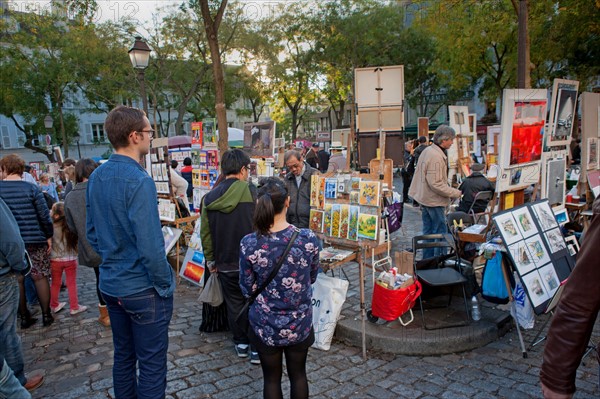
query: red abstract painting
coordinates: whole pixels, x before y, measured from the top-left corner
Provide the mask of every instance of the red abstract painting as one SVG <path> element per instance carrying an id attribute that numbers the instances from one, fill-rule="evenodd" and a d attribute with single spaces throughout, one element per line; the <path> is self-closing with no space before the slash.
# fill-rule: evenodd
<path id="1" fill-rule="evenodd" d="M 542 146 L 546 112 L 547 100 L 537 100 L 535 101 L 519 101 L 514 103 L 514 112 L 512 134 L 510 157 L 510 165 L 517 165 L 541 160 Z"/>

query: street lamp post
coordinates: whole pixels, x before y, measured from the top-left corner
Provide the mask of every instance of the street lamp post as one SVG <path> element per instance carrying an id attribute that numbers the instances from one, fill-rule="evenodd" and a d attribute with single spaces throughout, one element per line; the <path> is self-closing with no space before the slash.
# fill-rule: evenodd
<path id="1" fill-rule="evenodd" d="M 50 134 L 52 130 L 53 126 L 53 119 L 51 115 L 47 114 L 43 120 L 45 129 L 46 129 L 46 149 L 50 152 L 52 152 L 51 141 L 51 136 Z"/>
<path id="2" fill-rule="evenodd" d="M 141 36 L 136 36 L 134 44 L 128 52 L 133 68 L 137 70 L 138 74 L 138 78 L 140 85 L 140 90 L 142 98 L 144 112 L 148 115 L 148 106 L 145 85 L 145 76 L 144 78 L 145 69 L 148 67 L 150 54 L 151 50 L 147 44 L 142 38 Z"/>
<path id="3" fill-rule="evenodd" d="M 80 135 L 78 134 L 73 137 L 77 145 L 78 155 L 78 159 L 81 159 L 80 142 Z"/>

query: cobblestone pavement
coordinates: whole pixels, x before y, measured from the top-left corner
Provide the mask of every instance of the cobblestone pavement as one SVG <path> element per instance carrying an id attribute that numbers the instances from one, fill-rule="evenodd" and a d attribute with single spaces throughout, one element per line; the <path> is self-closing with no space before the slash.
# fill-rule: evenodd
<path id="1" fill-rule="evenodd" d="M 540 398 L 539 375 L 543 345 L 532 348 L 527 359 L 522 357 L 516 332 L 513 330 L 495 342 L 470 352 L 428 357 L 394 355 L 369 351 L 367 361 L 362 360 L 361 348 L 348 346 L 335 339 L 329 352 L 310 349 L 307 365 L 311 398 L 318 398 L 500 398 Z M 78 277 L 80 302 L 91 308 L 86 312 L 72 317 L 64 310 L 56 316 L 55 324 L 43 329 L 40 321 L 28 330 L 21 331 L 27 373 L 44 369 L 46 376 L 45 384 L 32 393 L 34 398 L 62 399 L 79 398 L 112 398 L 112 358 L 113 352 L 111 332 L 96 322 L 97 312 L 93 270 L 81 266 Z M 176 290 L 175 308 L 170 328 L 167 398 L 187 398 L 262 398 L 262 373 L 260 367 L 251 365 L 248 359 L 237 359 L 228 333 L 198 333 L 201 317 L 201 305 L 197 302 L 198 290 L 182 282 Z M 585 358 L 577 374 L 578 391 L 574 398 L 598 398 L 598 366 L 594 353 Z M 408 206 L 405 217 L 405 227 L 394 238 L 402 242 L 419 227 L 419 211 Z M 593 337 L 594 342 L 600 341 L 600 322 L 597 322 Z M 531 342 L 535 332 L 530 330 L 524 333 L 526 342 Z M 542 324 L 545 317 L 537 317 L 536 327 Z M 284 395 L 290 390 L 287 381 L 284 385 Z M 61 292 L 61 300 L 67 300 L 67 292 Z"/>

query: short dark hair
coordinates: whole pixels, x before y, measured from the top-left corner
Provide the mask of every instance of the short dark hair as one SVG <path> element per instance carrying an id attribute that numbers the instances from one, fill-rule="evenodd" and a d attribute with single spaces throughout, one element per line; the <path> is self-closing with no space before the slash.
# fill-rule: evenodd
<path id="1" fill-rule="evenodd" d="M 259 181 L 258 197 L 254 213 L 254 227 L 258 234 L 263 235 L 268 235 L 270 227 L 274 224 L 275 215 L 281 213 L 285 206 L 285 202 L 288 197 L 288 192 L 286 187 L 282 180 L 274 177 L 262 179 Z"/>
<path id="2" fill-rule="evenodd" d="M 183 165 L 186 166 L 190 166 L 192 165 L 192 161 L 190 157 L 186 157 L 183 161 Z"/>
<path id="3" fill-rule="evenodd" d="M 250 164 L 250 157 L 243 151 L 239 149 L 233 149 L 225 152 L 222 157 L 221 162 L 221 167 L 222 173 L 226 176 L 234 175 L 240 173 L 241 169 L 246 166 Z"/>
<path id="4" fill-rule="evenodd" d="M 145 127 L 145 123 L 144 119 L 146 115 L 143 110 L 136 108 L 124 106 L 118 106 L 110 111 L 104 123 L 104 129 L 110 142 L 116 150 L 122 148 L 129 146 L 129 135 L 134 131 L 142 131 Z"/>
<path id="5" fill-rule="evenodd" d="M 76 183 L 80 183 L 84 181 L 84 179 L 89 178 L 92 173 L 99 165 L 93 160 L 89 158 L 83 158 L 78 161 L 75 165 L 75 177 Z"/>
<path id="6" fill-rule="evenodd" d="M 178 165 L 178 161 L 176 160 L 171 160 L 171 168 L 176 169 Z"/>
<path id="7" fill-rule="evenodd" d="M 25 163 L 23 159 L 19 155 L 15 154 L 8 154 L 0 160 L 0 169 L 4 171 L 7 175 L 14 174 L 19 175 L 17 176 L 22 176 L 25 168 Z"/>
<path id="8" fill-rule="evenodd" d="M 62 164 L 63 168 L 69 166 L 75 166 L 76 162 L 75 160 L 71 158 L 68 158 L 64 160 Z"/>
<path id="9" fill-rule="evenodd" d="M 428 140 L 429 139 L 425 136 L 421 136 L 418 138 L 418 142 L 421 144 L 426 143 Z"/>

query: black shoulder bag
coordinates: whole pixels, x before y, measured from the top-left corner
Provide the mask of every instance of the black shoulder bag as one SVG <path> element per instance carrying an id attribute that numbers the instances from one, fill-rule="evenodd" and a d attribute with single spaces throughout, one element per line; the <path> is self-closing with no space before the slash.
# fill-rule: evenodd
<path id="1" fill-rule="evenodd" d="M 284 260 L 287 256 L 299 233 L 299 229 L 296 228 L 286 248 L 281 257 L 263 284 L 246 299 L 245 303 L 235 320 L 239 327 L 244 331 L 248 331 L 249 325 L 249 319 L 248 317 L 249 307 L 254 301 L 261 292 L 267 287 L 277 274 L 280 269 L 282 264 Z"/>

